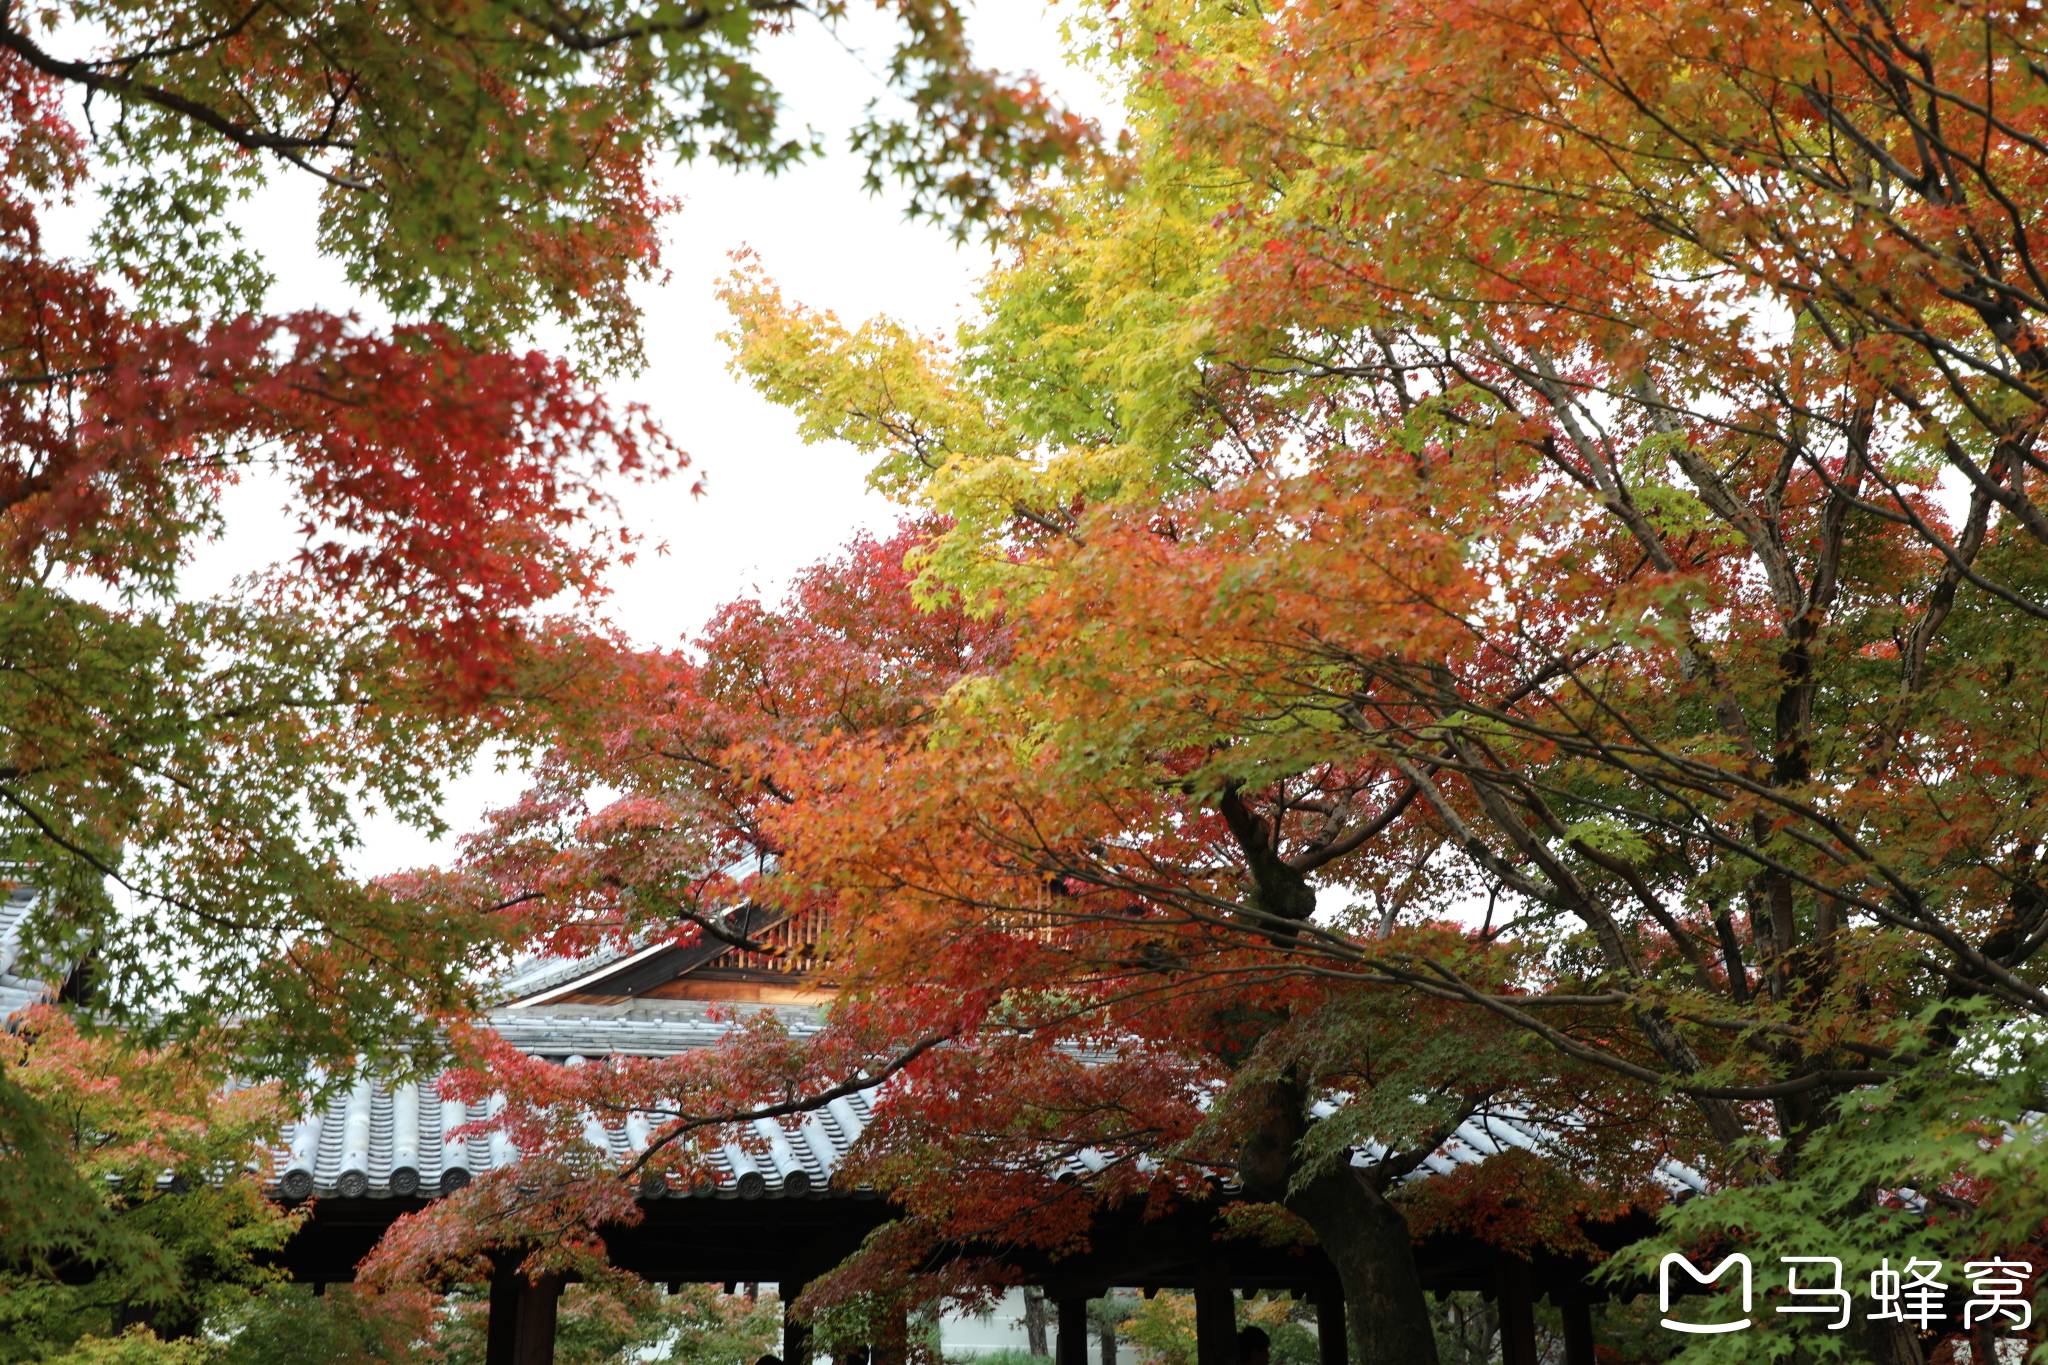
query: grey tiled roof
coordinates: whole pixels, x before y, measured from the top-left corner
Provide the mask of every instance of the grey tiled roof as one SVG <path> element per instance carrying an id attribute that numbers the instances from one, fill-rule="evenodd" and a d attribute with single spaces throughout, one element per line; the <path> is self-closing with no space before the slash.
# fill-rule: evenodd
<path id="1" fill-rule="evenodd" d="M 19 973 L 20 943 L 26 920 L 37 899 L 37 893 L 29 887 L 16 887 L 0 901 L 0 1026 L 18 1011 L 49 998 L 54 993 L 49 982 Z"/>
<path id="2" fill-rule="evenodd" d="M 519 1156 L 503 1135 L 448 1141 L 449 1132 L 490 1117 L 492 1102 L 471 1105 L 441 1100 L 432 1082 L 368 1080 L 291 1126 L 276 1156 L 275 1188 L 286 1196 L 394 1197 L 452 1192 L 480 1173 L 511 1165 Z M 715 1044 L 738 1014 L 771 1007 L 642 999 L 611 1006 L 580 1004 L 500 1007 L 489 1018 L 499 1035 L 526 1054 L 572 1065 L 604 1056 L 661 1057 Z M 868 1097 L 854 1094 L 808 1116 L 794 1134 L 767 1120 L 755 1125 L 765 1156 L 729 1143 L 711 1157 L 714 1182 L 696 1189 L 648 1188 L 647 1196 L 728 1198 L 799 1197 L 822 1194 L 838 1165 L 873 1116 Z M 1494 1109 L 1468 1119 L 1408 1179 L 1444 1174 L 1515 1147 L 1550 1154 L 1566 1146 L 1556 1131 L 1512 1110 Z M 21 933 L 37 893 L 19 887 L 0 900 L 0 1022 L 52 994 L 51 983 L 17 974 Z M 623 948 L 592 959 L 529 961 L 501 986 L 505 998 L 532 998 L 633 951 Z M 592 1121 L 586 1132 L 593 1144 L 622 1161 L 646 1146 L 651 1124 L 637 1116 L 610 1128 Z M 1674 1192 L 1707 1188 L 1698 1172 L 1669 1159 L 1658 1166 L 1659 1179 Z M 771 1009 L 800 1037 L 820 1029 L 817 1009 L 779 1005 Z M 1103 1159 L 1085 1151 L 1072 1159 L 1076 1172 L 1103 1168 Z M 1366 1165 L 1385 1153 L 1369 1144 L 1353 1156 Z"/>
<path id="3" fill-rule="evenodd" d="M 504 1135 L 448 1140 L 450 1132 L 490 1117 L 499 1100 L 467 1105 L 440 1099 L 431 1083 L 364 1081 L 291 1127 L 278 1157 L 275 1188 L 287 1198 L 337 1195 L 343 1198 L 425 1196 L 453 1192 L 481 1173 L 513 1165 L 519 1155 Z M 712 1018 L 706 1004 L 664 1001 L 605 1007 L 585 1005 L 500 1009 L 490 1017 L 498 1033 L 527 1054 L 575 1065 L 602 1056 L 664 1057 L 716 1042 L 731 1025 Z M 753 1125 L 767 1152 L 756 1154 L 730 1142 L 710 1156 L 713 1182 L 693 1189 L 643 1185 L 643 1197 L 784 1198 L 822 1195 L 834 1170 L 873 1115 L 867 1096 L 854 1094 L 807 1116 L 793 1133 L 768 1120 Z M 652 1124 L 637 1114 L 614 1126 L 590 1120 L 585 1133 L 594 1146 L 621 1161 L 646 1147 Z M 776 1010 L 800 1036 L 819 1028 L 814 1010 L 784 1006 Z"/>
<path id="4" fill-rule="evenodd" d="M 526 1054 L 560 1059 L 575 1056 L 665 1056 L 718 1041 L 730 1025 L 711 1017 L 714 1009 L 727 1016 L 769 1007 L 656 1000 L 609 1006 L 579 1004 L 500 1008 L 491 1015 L 492 1028 Z M 815 1008 L 780 1005 L 773 1010 L 799 1037 L 816 1031 L 819 1026 Z"/>
<path id="5" fill-rule="evenodd" d="M 1412 1181 L 1434 1175 L 1448 1175 L 1460 1167 L 1479 1164 L 1490 1157 L 1518 1149 L 1544 1156 L 1569 1159 L 1570 1144 L 1562 1133 L 1523 1113 L 1508 1107 L 1489 1107 L 1461 1123 L 1404 1181 Z M 1666 1157 L 1653 1168 L 1655 1177 L 1669 1192 L 1704 1192 L 1709 1188 L 1704 1177 L 1685 1164 Z M 1368 1165 L 1386 1155 L 1388 1148 L 1369 1142 L 1353 1154 L 1355 1165 Z"/>
<path id="6" fill-rule="evenodd" d="M 366 1081 L 293 1127 L 279 1159 L 277 1189 L 289 1198 L 336 1195 L 349 1198 L 451 1193 L 477 1174 L 512 1165 L 519 1155 L 503 1135 L 447 1142 L 447 1133 L 490 1116 L 494 1101 L 470 1105 L 438 1099 L 430 1085 Z M 528 1054 L 574 1065 L 602 1056 L 665 1056 L 712 1044 L 730 1027 L 702 1004 L 664 1001 L 605 1007 L 583 1005 L 498 1010 L 491 1020 L 502 1036 Z M 643 1197 L 750 1198 L 819 1196 L 874 1113 L 866 1095 L 852 1095 L 808 1116 L 792 1134 L 770 1120 L 753 1125 L 766 1154 L 729 1143 L 711 1155 L 712 1182 L 689 1190 L 657 1184 L 643 1188 Z M 1405 1180 L 1444 1175 L 1514 1148 L 1554 1154 L 1567 1146 L 1557 1131 L 1511 1109 L 1490 1109 L 1467 1120 Z M 618 1126 L 589 1121 L 585 1133 L 593 1145 L 621 1162 L 647 1145 L 651 1123 L 636 1115 Z M 1659 1179 L 1672 1191 L 1706 1189 L 1701 1175 L 1669 1159 L 1658 1166 Z M 819 1028 L 814 1011 L 784 1007 L 776 1010 L 799 1036 Z M 1107 1162 L 1090 1151 L 1071 1158 L 1075 1173 L 1103 1169 Z M 1368 1143 L 1353 1155 L 1354 1164 L 1368 1165 L 1386 1152 Z"/>
<path id="7" fill-rule="evenodd" d="M 646 944 L 637 940 L 631 945 L 608 945 L 588 955 L 570 958 L 551 956 L 534 956 L 519 961 L 496 985 L 497 998 L 508 1001 L 531 998 L 645 950 Z"/>

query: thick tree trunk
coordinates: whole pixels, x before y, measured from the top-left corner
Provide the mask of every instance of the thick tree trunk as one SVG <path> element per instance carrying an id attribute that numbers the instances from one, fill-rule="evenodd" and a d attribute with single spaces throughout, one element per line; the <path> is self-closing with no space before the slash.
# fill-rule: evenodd
<path id="1" fill-rule="evenodd" d="M 1024 1324 L 1029 1352 L 1034 1356 L 1045 1357 L 1050 1355 L 1048 1344 L 1046 1298 L 1043 1288 L 1027 1284 L 1022 1291 L 1024 1303 Z"/>
<path id="2" fill-rule="evenodd" d="M 1310 1224 L 1338 1273 L 1343 1287 L 1354 1365 L 1438 1365 L 1438 1352 L 1405 1218 L 1355 1170 L 1345 1167 L 1324 1172 L 1284 1204 Z"/>
<path id="3" fill-rule="evenodd" d="M 1405 1218 L 1359 1171 L 1347 1164 L 1327 1169 L 1290 1194 L 1287 1189 L 1301 1169 L 1297 1148 L 1308 1127 L 1300 1089 L 1289 1083 L 1267 1087 L 1264 1123 L 1241 1153 L 1240 1172 L 1247 1194 L 1281 1202 L 1310 1225 L 1337 1272 L 1343 1288 L 1354 1365 L 1439 1365 L 1436 1341 Z"/>

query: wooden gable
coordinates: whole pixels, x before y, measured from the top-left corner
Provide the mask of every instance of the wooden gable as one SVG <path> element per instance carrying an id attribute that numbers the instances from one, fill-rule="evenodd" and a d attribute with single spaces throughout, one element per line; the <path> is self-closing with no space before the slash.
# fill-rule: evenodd
<path id="1" fill-rule="evenodd" d="M 764 951 L 709 937 L 697 945 L 656 945 L 592 966 L 590 971 L 510 1003 L 512 1007 L 573 1004 L 616 1005 L 635 1000 L 683 1000 L 768 1004 L 817 1004 L 831 991 L 822 978 L 821 941 L 828 926 L 821 912 L 786 913 L 750 905 L 734 911 L 726 920 L 731 936 L 759 945 Z"/>

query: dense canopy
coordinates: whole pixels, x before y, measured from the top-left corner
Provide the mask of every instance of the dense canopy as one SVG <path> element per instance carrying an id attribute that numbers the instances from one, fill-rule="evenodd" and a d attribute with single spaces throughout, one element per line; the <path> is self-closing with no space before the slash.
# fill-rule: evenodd
<path id="1" fill-rule="evenodd" d="M 793 732 L 789 697 L 759 689 L 776 734 L 662 764 L 651 746 L 571 759 L 586 776 L 551 792 L 632 788 L 630 838 L 601 813 L 560 854 L 586 870 L 727 827 L 757 855 L 747 895 L 833 906 L 847 999 L 890 1003 L 903 1040 L 938 1027 L 1001 1088 L 977 1096 L 936 1053 L 893 1090 L 901 1193 L 937 1237 L 1000 1217 L 1000 1180 L 968 1207 L 951 1176 L 996 1141 L 998 1170 L 1075 1145 L 1118 1153 L 1092 1193 L 1128 1198 L 1172 1170 L 1254 1172 L 1270 1132 L 1293 1151 L 1271 1178 L 1332 1252 L 1398 1260 L 1405 1233 L 1374 1241 L 1385 1175 L 1318 1185 L 1361 1139 L 1426 1148 L 1475 1103 L 1600 1120 L 1572 1167 L 1591 1197 L 1627 1194 L 1672 1150 L 1714 1172 L 1727 1193 L 1675 1212 L 1669 1246 L 1731 1236 L 1765 1254 L 2032 1256 L 2043 1210 L 2009 1183 L 2040 1110 L 2038 949 L 2048 934 L 2040 855 L 2042 566 L 2030 271 L 2040 152 L 2031 18 L 1948 6 L 1467 6 L 1145 6 L 1101 20 L 1102 58 L 1128 83 L 1135 141 L 1116 173 L 1045 193 L 1050 226 L 1019 244 L 951 346 L 880 319 L 856 328 L 787 300 L 751 262 L 732 282 L 737 365 L 822 439 L 846 439 L 872 457 L 876 485 L 938 517 L 909 558 L 919 607 L 1001 626 L 1005 647 L 958 682 L 935 675 L 914 727 L 824 707 Z M 1429 1349 L 1419 1292 L 1402 1313 L 1364 1265 L 1346 1284 L 1379 1327 L 1363 1358 L 1412 1361 Z M 1919 1359 L 1913 1334 L 1861 1320 L 1843 1337 L 1785 1318 L 1758 1330 L 1876 1359 Z M 1456 1062 L 1431 1054 L 1438 1009 L 1460 1020 Z M 1076 1047 L 1121 1061 L 1047 1077 Z M 1229 1081 L 1229 1105 L 1189 1109 L 1201 1086 Z M 1903 1231 L 1897 1199 L 1947 1210 Z"/>
<path id="2" fill-rule="evenodd" d="M 27 1309 L 5 1358 L 61 1352 L 79 1332 L 141 1319 L 185 1331 L 212 1307 L 159 1271 L 180 1248 L 247 1223 L 217 1248 L 245 1269 L 278 1221 L 245 1179 L 209 1225 L 190 1196 L 91 1157 L 95 1144 L 124 1145 L 131 1117 L 205 1116 L 228 1080 L 281 1079 L 296 1098 L 363 1065 L 424 1065 L 524 928 L 476 884 L 430 874 L 371 883 L 354 870 L 365 820 L 380 815 L 438 834 L 442 782 L 485 755 L 530 752 L 628 668 L 598 610 L 608 569 L 637 552 L 619 500 L 633 482 L 681 473 L 688 461 L 646 410 L 606 398 L 599 377 L 639 364 L 639 320 L 629 286 L 659 278 L 664 162 L 699 157 L 774 172 L 812 150 L 779 122 L 780 98 L 755 63 L 795 23 L 839 24 L 845 7 L 668 5 L 132 3 L 0 6 L 0 873 L 32 906 L 4 946 L 9 970 L 58 990 L 65 1013 L 9 1019 L 0 1093 L 0 1291 L 23 1305 L 88 1267 L 114 1287 L 87 1312 Z M 851 134 L 890 191 L 965 233 L 995 228 L 1001 188 L 1092 136 L 1023 77 L 977 66 L 953 4 L 887 5 L 892 103 Z M 292 177 L 318 186 L 317 244 L 390 325 L 335 311 L 270 312 L 266 250 L 234 226 L 238 200 Z M 182 581 L 194 554 L 233 535 L 227 491 L 249 479 L 277 489 L 298 553 L 209 597 Z M 264 1159 L 239 1116 L 195 1162 L 217 1175 Z M 116 1037 L 125 1048 L 171 1047 L 167 1086 L 149 1090 L 150 1052 L 99 1059 Z M 51 225 L 70 207 L 89 210 L 91 241 L 64 247 Z M 532 349 L 542 332 L 569 339 L 569 356 Z M 67 1041 L 74 1026 L 94 1031 L 81 1063 Z M 83 1112 L 51 1095 L 90 1094 Z"/>
<path id="3" fill-rule="evenodd" d="M 739 1118 L 793 1115 L 854 1083 L 876 1090 L 879 1116 L 847 1175 L 887 1189 L 904 1215 L 807 1298 L 822 1313 L 983 1295 L 1010 1271 L 942 1250 L 992 1242 L 1070 1250 L 1103 1203 L 1205 1199 L 1230 1182 L 1248 1229 L 1320 1244 L 1342 1277 L 1359 1362 L 1438 1358 L 1411 1240 L 1432 1227 L 1469 1229 L 1510 1253 L 1585 1247 L 1585 1222 L 1631 1207 L 1660 1213 L 1660 1233 L 1615 1258 L 1615 1275 L 1651 1274 L 1665 1254 L 1748 1253 L 1782 1305 L 1782 1257 L 1839 1257 L 1860 1304 L 1843 1326 L 1767 1310 L 1749 1330 L 1687 1337 L 1685 1358 L 1928 1361 L 1944 1341 L 1860 1307 L 1871 1270 L 1913 1259 L 2040 1266 L 2048 1255 L 2039 1148 L 2048 1097 L 2047 867 L 2048 569 L 2037 227 L 2048 180 L 2048 89 L 2034 10 L 1928 2 L 1185 4 L 1088 7 L 1073 32 L 1127 101 L 1126 142 L 1021 190 L 975 320 L 943 339 L 880 318 L 855 326 L 784 296 L 767 261 L 743 258 L 727 289 L 735 368 L 818 439 L 848 442 L 907 520 L 818 564 L 778 602 L 734 602 L 689 643 L 642 651 L 590 634 L 501 666 L 547 677 L 533 780 L 448 869 L 372 899 L 411 925 L 505 905 L 488 932 L 551 951 L 728 937 L 740 902 L 829 923 L 827 1024 L 799 1038 L 763 1016 L 703 1054 L 561 1072 L 469 1035 L 456 1092 L 507 1100 L 494 1121 L 530 1158 L 403 1224 L 373 1263 L 385 1283 L 462 1273 L 487 1248 L 537 1248 L 535 1266 L 588 1266 L 650 1172 L 690 1180 Z M 1556 1146 L 1454 1179 L 1405 1181 L 1463 1120 L 1491 1109 L 1539 1122 Z M 656 434 L 588 405 L 545 409 L 604 470 L 661 463 Z M 1056 127 L 1024 104 L 976 165 L 1039 165 Z M 491 337 L 495 321 L 446 286 L 416 340 Z M 653 1144 L 626 1164 L 595 1151 L 585 1130 L 652 1114 Z M 337 543 L 295 580 L 394 591 Z M 1707 1196 L 1669 1205 L 1658 1172 L 1674 1159 L 1704 1174 Z M 376 646 L 442 660 L 412 610 Z M 988 203 L 934 164 L 925 191 Z M 502 675 L 465 676 L 464 703 L 485 706 Z M 1968 1323 L 1974 1350 L 2028 1326 Z M 915 160 L 914 139 L 881 133 L 867 144 Z"/>

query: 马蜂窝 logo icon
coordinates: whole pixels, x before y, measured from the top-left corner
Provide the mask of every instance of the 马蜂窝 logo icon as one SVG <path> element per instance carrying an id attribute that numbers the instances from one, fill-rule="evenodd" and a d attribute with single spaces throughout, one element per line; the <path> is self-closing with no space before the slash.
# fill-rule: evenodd
<path id="1" fill-rule="evenodd" d="M 1741 1306 L 1745 1315 L 1751 1311 L 1753 1286 L 1751 1262 L 1747 1256 L 1739 1253 L 1732 1254 L 1704 1275 L 1682 1255 L 1673 1252 L 1662 1259 L 1659 1271 L 1659 1304 L 1663 1327 L 1685 1333 L 1706 1334 L 1723 1333 L 1747 1329 L 1752 1323 L 1747 1316 L 1732 1322 L 1716 1324 L 1695 1324 L 1676 1321 L 1669 1317 L 1671 1292 L 1671 1270 L 1674 1265 L 1682 1268 L 1699 1285 L 1712 1285 L 1731 1265 L 1739 1265 L 1741 1276 Z"/>

